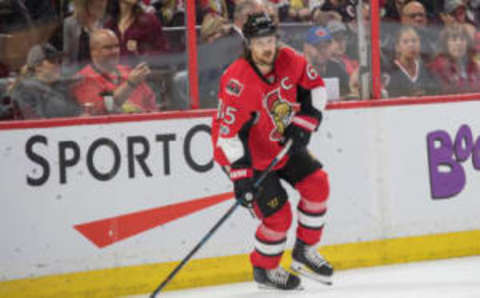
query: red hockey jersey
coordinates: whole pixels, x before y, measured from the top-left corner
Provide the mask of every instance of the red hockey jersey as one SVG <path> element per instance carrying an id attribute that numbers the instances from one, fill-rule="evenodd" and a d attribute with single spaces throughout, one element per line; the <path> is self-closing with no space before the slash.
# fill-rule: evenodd
<path id="1" fill-rule="evenodd" d="M 293 117 L 300 109 L 300 104 L 297 100 L 297 85 L 309 90 L 316 88 L 324 88 L 324 83 L 322 79 L 311 65 L 307 63 L 304 57 L 292 49 L 284 47 L 279 49 L 274 65 L 272 73 L 262 77 L 245 58 L 240 58 L 228 67 L 222 76 L 220 81 L 218 114 L 214 117 L 212 124 L 212 138 L 214 149 L 214 157 L 217 163 L 223 166 L 227 166 L 233 163 L 244 153 L 238 135 L 241 128 L 251 119 L 252 115 L 257 115 L 249 131 L 247 149 L 250 155 L 252 168 L 259 170 L 264 170 L 282 148 L 280 144 L 285 129 L 290 123 Z M 275 168 L 282 168 L 288 159 L 287 155 Z"/>

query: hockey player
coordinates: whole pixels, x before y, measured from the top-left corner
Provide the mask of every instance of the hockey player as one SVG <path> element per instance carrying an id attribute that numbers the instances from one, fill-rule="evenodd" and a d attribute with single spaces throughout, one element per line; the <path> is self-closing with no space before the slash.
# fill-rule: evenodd
<path id="1" fill-rule="evenodd" d="M 333 273 L 332 266 L 317 253 L 316 246 L 320 240 L 327 208 L 326 203 L 329 193 L 329 185 L 327 173 L 323 171 L 321 163 L 312 157 L 306 148 L 312 133 L 316 131 L 322 119 L 322 110 L 326 100 L 326 92 L 323 81 L 312 66 L 299 54 L 287 47 L 281 46 L 276 37 L 276 27 L 265 13 L 250 15 L 242 30 L 245 37 L 245 54 L 227 68 L 220 81 L 218 113 L 212 122 L 212 136 L 215 160 L 228 172 L 233 183 L 236 198 L 245 207 L 252 208 L 261 222 L 255 233 L 255 248 L 250 255 L 255 281 L 262 287 L 270 287 L 288 290 L 300 288 L 300 278 L 279 266 L 280 260 L 285 248 L 288 230 L 292 222 L 292 212 L 286 191 L 280 183 L 281 179 L 293 186 L 300 194 L 301 198 L 298 205 L 298 225 L 291 269 L 296 272 L 307 275 L 328 284 Z M 254 182 L 280 150 L 288 138 L 294 141 L 291 149 L 261 184 L 260 190 L 253 189 Z"/>

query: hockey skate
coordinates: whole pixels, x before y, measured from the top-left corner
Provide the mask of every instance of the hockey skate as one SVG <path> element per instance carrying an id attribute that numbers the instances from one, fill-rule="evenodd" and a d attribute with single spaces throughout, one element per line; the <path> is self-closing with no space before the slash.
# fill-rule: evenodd
<path id="1" fill-rule="evenodd" d="M 254 279 L 255 281 L 261 289 L 269 289 L 292 290 L 301 290 L 302 288 L 300 285 L 300 278 L 279 266 L 274 269 L 265 269 L 257 267 L 253 268 Z"/>
<path id="2" fill-rule="evenodd" d="M 292 260 L 291 269 L 295 272 L 320 282 L 327 285 L 332 285 L 333 267 L 319 254 L 314 246 L 310 246 L 306 245 L 303 241 L 297 239 L 292 254 Z"/>

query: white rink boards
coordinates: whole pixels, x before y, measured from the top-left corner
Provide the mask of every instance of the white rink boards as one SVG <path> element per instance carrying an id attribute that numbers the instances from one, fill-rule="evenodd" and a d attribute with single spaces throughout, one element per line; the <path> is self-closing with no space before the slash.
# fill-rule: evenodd
<path id="1" fill-rule="evenodd" d="M 74 119 L 62 122 L 42 121 L 7 129 L 0 125 L 0 232 L 4 240 L 0 246 L 0 297 L 56 297 L 67 290 L 70 297 L 83 297 L 93 291 L 102 294 L 128 295 L 152 289 L 198 242 L 232 204 L 232 184 L 218 166 L 213 164 L 210 131 L 212 110 L 198 114 L 189 112 L 114 118 Z M 324 121 L 308 147 L 323 164 L 330 177 L 331 189 L 325 230 L 320 250 L 338 269 L 480 254 L 480 200 L 478 196 L 480 192 L 480 119 L 477 115 L 480 100 L 423 104 L 327 109 Z M 253 235 L 258 223 L 244 210 L 239 210 L 228 221 L 191 260 L 187 269 L 166 289 L 177 289 L 245 281 L 251 279 L 247 258 L 253 246 Z M 293 206 L 298 200 L 298 194 L 287 187 Z M 290 249 L 295 239 L 291 228 L 287 244 Z"/>

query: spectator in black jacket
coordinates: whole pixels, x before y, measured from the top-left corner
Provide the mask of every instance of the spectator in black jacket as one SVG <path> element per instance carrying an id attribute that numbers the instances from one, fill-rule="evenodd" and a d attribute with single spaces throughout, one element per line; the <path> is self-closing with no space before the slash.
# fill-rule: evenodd
<path id="1" fill-rule="evenodd" d="M 338 63 L 331 59 L 331 45 L 332 37 L 329 31 L 325 27 L 317 26 L 309 29 L 306 35 L 303 47 L 305 57 L 308 62 L 313 65 L 322 78 L 338 78 L 339 84 L 339 91 L 341 99 L 349 93 L 349 76 L 345 69 Z"/>
<path id="2" fill-rule="evenodd" d="M 431 95 L 437 92 L 438 87 L 429 70 L 425 65 L 421 56 L 421 43 L 420 36 L 414 28 L 409 26 L 404 26 L 397 33 L 395 41 L 395 58 L 391 64 L 391 68 L 384 73 L 384 77 L 386 77 L 385 87 L 389 97 Z"/>

